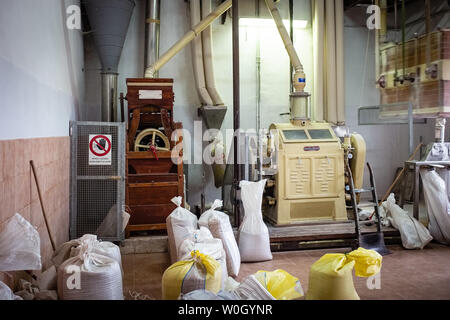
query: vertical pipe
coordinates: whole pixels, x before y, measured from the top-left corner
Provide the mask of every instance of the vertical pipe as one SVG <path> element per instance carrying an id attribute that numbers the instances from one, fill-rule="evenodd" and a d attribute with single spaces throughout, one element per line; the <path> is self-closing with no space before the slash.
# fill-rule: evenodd
<path id="1" fill-rule="evenodd" d="M 402 56 L 403 72 L 402 77 L 404 81 L 406 77 L 406 13 L 405 0 L 402 0 Z"/>
<path id="2" fill-rule="evenodd" d="M 315 113 L 313 117 L 316 121 L 324 121 L 324 38 L 325 16 L 325 4 L 324 0 L 314 0 L 314 12 L 313 35 L 314 47 L 313 45 L 314 53 L 314 93 L 313 100 Z"/>
<path id="3" fill-rule="evenodd" d="M 146 68 L 152 65 L 157 61 L 159 57 L 160 39 L 160 0 L 147 0 L 146 2 L 145 31 L 145 66 Z M 155 76 L 158 77 L 158 73 L 156 72 Z"/>
<path id="4" fill-rule="evenodd" d="M 212 28 L 210 24 L 202 33 L 203 57 L 204 68 L 206 84 L 206 87 L 214 105 L 222 105 L 224 104 L 222 99 L 216 88 L 215 78 L 214 74 L 213 55 L 212 32 Z M 202 19 L 206 18 L 212 11 L 211 6 L 211 0 L 202 0 Z"/>
<path id="5" fill-rule="evenodd" d="M 260 134 L 261 126 L 261 60 L 260 31 L 259 27 L 256 31 L 256 111 L 257 109 L 256 125 L 257 133 Z M 260 16 L 260 0 L 255 0 L 255 15 L 258 19 Z M 258 141 L 258 148 L 259 146 L 259 139 Z"/>
<path id="6" fill-rule="evenodd" d="M 327 114 L 326 121 L 335 124 L 337 123 L 337 115 L 336 92 L 337 89 L 336 84 L 336 56 L 335 21 L 335 16 L 334 1 L 326 0 L 326 52 L 327 56 L 326 61 L 327 68 L 326 77 L 326 88 L 327 92 L 326 97 Z"/>
<path id="7" fill-rule="evenodd" d="M 426 67 L 428 68 L 431 62 L 431 9 L 430 0 L 425 0 L 425 4 L 426 24 Z"/>
<path id="8" fill-rule="evenodd" d="M 375 32 L 375 76 L 375 80 L 378 83 L 379 80 L 381 75 L 380 68 L 380 29 L 379 31 L 376 27 Z M 379 0 L 375 0 L 375 4 L 379 6 L 380 5 Z"/>
<path id="9" fill-rule="evenodd" d="M 293 14 L 294 11 L 293 0 L 289 0 L 289 30 L 291 42 L 294 43 L 294 39 L 293 22 L 294 17 Z M 292 64 L 290 64 L 290 73 L 289 78 L 290 80 L 294 71 Z M 293 84 L 291 80 L 290 83 L 290 92 L 293 92 Z"/>
<path id="10" fill-rule="evenodd" d="M 238 162 L 239 140 L 239 136 L 237 133 L 240 128 L 240 63 L 239 56 L 240 52 L 239 47 L 239 11 L 238 0 L 232 0 L 232 31 L 233 53 L 233 125 L 235 134 L 234 135 L 234 174 L 233 178 L 234 192 L 235 197 L 234 202 L 234 212 L 235 224 L 237 227 L 240 223 L 240 210 L 239 199 L 237 198 L 237 194 L 240 178 L 240 166 Z"/>
<path id="11" fill-rule="evenodd" d="M 102 109 L 102 122 L 115 122 L 119 121 L 119 115 L 117 105 L 118 107 L 117 87 L 117 83 L 118 73 L 101 73 L 102 85 L 102 101 L 101 105 Z"/>
<path id="12" fill-rule="evenodd" d="M 345 83 L 344 72 L 345 74 L 344 65 L 345 61 L 344 56 L 344 0 L 335 0 L 336 26 L 336 88 L 337 94 L 336 98 L 337 106 L 336 105 L 337 111 L 337 125 L 345 125 Z"/>
<path id="13" fill-rule="evenodd" d="M 202 37 L 196 37 L 192 42 L 192 52 L 194 75 L 198 91 L 202 105 L 213 105 L 213 101 L 208 92 L 206 87 L 205 74 L 203 60 Z M 190 8 L 191 26 L 193 27 L 199 23 L 201 17 L 200 0 L 190 0 Z"/>

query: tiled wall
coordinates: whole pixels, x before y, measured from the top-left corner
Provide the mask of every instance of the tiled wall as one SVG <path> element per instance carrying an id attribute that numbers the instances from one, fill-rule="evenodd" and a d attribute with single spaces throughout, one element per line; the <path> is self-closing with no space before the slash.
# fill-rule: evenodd
<path id="1" fill-rule="evenodd" d="M 69 186 L 70 164 L 70 142 L 69 137 L 54 137 L 50 138 L 23 139 L 13 140 L 0 140 L 0 232 L 4 228 L 6 220 L 18 212 L 39 230 L 41 244 L 41 253 L 44 270 L 49 266 L 49 261 L 52 255 L 52 248 L 46 228 L 38 196 L 36 184 L 31 169 L 30 160 L 33 160 L 37 171 L 37 176 L 50 229 L 57 246 L 68 240 L 69 228 Z"/>

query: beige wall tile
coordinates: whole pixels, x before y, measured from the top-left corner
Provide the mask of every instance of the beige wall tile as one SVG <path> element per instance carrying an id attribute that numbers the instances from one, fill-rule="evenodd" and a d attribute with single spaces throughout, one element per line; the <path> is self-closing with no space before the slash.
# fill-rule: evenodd
<path id="1" fill-rule="evenodd" d="M 2 159 L 3 167 L 3 181 L 6 178 L 15 176 L 15 142 L 12 140 L 5 140 L 3 144 L 4 148 L 3 149 Z"/>
<path id="2" fill-rule="evenodd" d="M 45 138 L 8 140 L 0 141 L 0 230 L 4 226 L 4 222 L 16 212 L 20 214 L 38 229 L 41 239 L 41 251 L 44 267 L 47 267 L 52 255 L 52 249 L 46 228 L 38 196 L 36 184 L 29 162 L 33 160 L 37 169 L 37 176 L 43 199 L 44 206 L 51 231 L 57 245 L 68 240 L 69 220 L 69 169 L 70 141 L 69 137 L 57 137 L 53 138 Z"/>
<path id="3" fill-rule="evenodd" d="M 23 175 L 18 175 L 14 177 L 14 191 L 13 189 L 14 197 L 15 201 L 13 202 L 15 203 L 14 207 L 16 212 L 17 212 L 21 209 L 27 206 L 31 203 L 30 198 L 30 176 L 27 174 L 21 174 Z"/>
<path id="4" fill-rule="evenodd" d="M 5 147 L 5 142 L 0 140 L 0 182 L 3 181 L 4 177 L 3 179 L 4 174 L 3 171 L 4 164 L 3 155 Z"/>
<path id="5" fill-rule="evenodd" d="M 14 215 L 15 205 L 15 192 L 14 194 L 15 178 L 13 177 L 7 177 L 2 183 L 4 187 L 3 191 L 4 193 L 3 203 L 0 212 L 0 222 L 4 222 L 6 220 L 10 217 Z"/>

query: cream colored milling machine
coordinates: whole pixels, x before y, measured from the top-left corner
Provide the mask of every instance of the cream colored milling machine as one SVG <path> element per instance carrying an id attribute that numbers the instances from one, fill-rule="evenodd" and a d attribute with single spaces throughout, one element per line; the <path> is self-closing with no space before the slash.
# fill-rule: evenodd
<path id="1" fill-rule="evenodd" d="M 266 218 L 276 225 L 286 225 L 304 223 L 343 221 L 348 220 L 346 206 L 346 200 L 350 199 L 346 192 L 347 178 L 345 174 L 345 163 L 348 159 L 352 173 L 356 190 L 362 188 L 366 155 L 366 143 L 360 134 L 349 134 L 348 130 L 342 135 L 343 140 L 337 136 L 330 123 L 322 122 L 314 122 L 310 120 L 309 94 L 304 91 L 306 80 L 302 65 L 283 23 L 277 8 L 272 0 L 266 0 L 266 4 L 276 24 L 294 68 L 293 81 L 294 92 L 290 96 L 291 123 L 274 124 L 269 128 L 276 131 L 278 150 L 276 167 L 270 166 L 263 168 L 263 172 L 276 171 L 275 176 L 264 176 L 268 179 L 263 204 L 263 212 Z M 267 157 L 273 158 L 273 150 L 269 147 Z M 268 146 L 272 144 L 269 137 Z"/>

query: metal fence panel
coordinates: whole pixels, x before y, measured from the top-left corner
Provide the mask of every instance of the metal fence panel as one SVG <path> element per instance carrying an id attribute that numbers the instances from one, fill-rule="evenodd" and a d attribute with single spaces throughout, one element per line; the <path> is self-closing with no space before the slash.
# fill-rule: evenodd
<path id="1" fill-rule="evenodd" d="M 70 238 L 75 239 L 87 234 L 97 234 L 99 239 L 107 241 L 121 241 L 125 238 L 122 229 L 122 212 L 125 206 L 125 123 L 90 122 L 70 122 L 71 146 L 71 182 L 70 205 Z M 89 160 L 92 155 L 92 137 L 98 135 L 110 137 L 110 143 L 106 142 L 105 150 L 99 145 L 110 158 L 110 163 L 93 165 Z"/>

